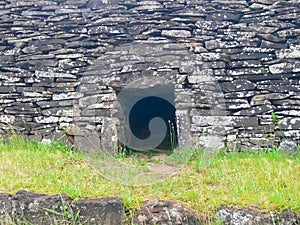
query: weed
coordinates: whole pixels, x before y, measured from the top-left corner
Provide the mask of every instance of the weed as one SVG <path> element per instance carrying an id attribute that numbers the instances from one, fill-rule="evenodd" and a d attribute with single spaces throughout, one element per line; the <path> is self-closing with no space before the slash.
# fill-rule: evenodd
<path id="1" fill-rule="evenodd" d="M 274 126 L 275 125 L 279 125 L 278 124 L 280 121 L 281 120 L 279 116 L 274 112 L 271 113 L 271 117 L 273 121 Z"/>
<path id="2" fill-rule="evenodd" d="M 177 147 L 178 143 L 177 142 L 177 137 L 175 127 L 173 123 L 169 120 L 168 119 L 169 130 L 170 134 L 169 132 L 170 138 L 170 146 L 172 151 L 174 151 Z"/>
<path id="3" fill-rule="evenodd" d="M 54 214 L 63 218 L 63 222 L 66 224 L 71 225 L 81 224 L 80 221 L 80 210 L 78 210 L 75 214 L 72 209 L 72 208 L 66 205 L 64 200 L 62 196 L 60 195 L 62 207 L 62 212 L 60 212 L 50 209 L 45 208 L 44 210 Z M 60 223 L 59 222 L 59 221 L 55 221 L 54 224 Z"/>

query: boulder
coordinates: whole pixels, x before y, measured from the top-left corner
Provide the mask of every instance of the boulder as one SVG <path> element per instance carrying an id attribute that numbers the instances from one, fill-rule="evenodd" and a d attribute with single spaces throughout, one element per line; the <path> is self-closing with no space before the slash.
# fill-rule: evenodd
<path id="1" fill-rule="evenodd" d="M 113 197 L 106 197 L 108 198 L 85 199 L 77 201 L 72 204 L 73 214 L 78 215 L 78 219 L 82 224 L 107 225 L 120 225 L 124 224 L 125 218 L 125 210 L 124 205 L 119 198 Z"/>
<path id="2" fill-rule="evenodd" d="M 193 213 L 192 211 L 186 208 L 180 204 L 172 201 L 162 200 L 149 200 L 144 202 L 144 204 L 140 210 L 139 210 L 137 215 L 135 219 L 135 223 L 142 225 L 155 225 L 153 224 L 160 225 L 170 224 L 177 225 L 198 225 L 203 224 Z"/>

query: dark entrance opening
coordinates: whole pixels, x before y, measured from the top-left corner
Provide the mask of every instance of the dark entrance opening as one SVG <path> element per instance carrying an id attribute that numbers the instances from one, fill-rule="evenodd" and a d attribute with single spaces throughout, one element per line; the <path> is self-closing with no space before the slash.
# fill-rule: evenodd
<path id="1" fill-rule="evenodd" d="M 126 98 L 121 100 L 121 104 L 123 109 L 128 116 L 128 123 L 131 131 L 134 136 L 139 139 L 144 140 L 148 139 L 151 135 L 160 135 L 160 137 L 155 137 L 162 141 L 152 150 L 155 151 L 169 152 L 177 147 L 177 131 L 174 101 L 175 99 L 173 86 L 160 86 L 158 85 L 150 88 L 126 90 Z M 149 124 L 152 119 L 157 117 L 161 119 L 164 123 L 167 132 L 163 135 L 159 134 L 159 132 L 153 132 L 152 134 L 149 128 Z M 126 99 L 138 99 L 134 105 L 130 104 L 126 104 Z M 140 149 L 132 149 L 137 151 Z M 129 143 L 132 140 L 128 140 Z"/>

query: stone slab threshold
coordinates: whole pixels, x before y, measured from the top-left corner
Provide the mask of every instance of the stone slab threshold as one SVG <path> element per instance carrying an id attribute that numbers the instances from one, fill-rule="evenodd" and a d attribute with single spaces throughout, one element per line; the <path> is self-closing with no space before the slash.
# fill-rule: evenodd
<path id="1" fill-rule="evenodd" d="M 76 201 L 71 198 L 66 194 L 49 196 L 48 195 L 29 192 L 22 190 L 13 195 L 9 194 L 0 194 L 0 224 L 11 224 L 12 220 L 16 224 L 52 225 L 53 224 L 71 224 L 124 225 L 128 224 L 149 225 L 201 225 L 208 224 L 241 225 L 295 225 L 300 224 L 300 217 L 296 213 L 289 209 L 286 210 L 281 213 L 262 212 L 254 209 L 238 208 L 234 208 L 222 206 L 216 211 L 214 221 L 209 222 L 196 216 L 191 210 L 176 202 L 164 200 L 151 200 L 145 201 L 143 205 L 130 220 L 126 216 L 125 207 L 121 198 L 114 197 L 96 198 L 93 199 L 89 198 Z"/>

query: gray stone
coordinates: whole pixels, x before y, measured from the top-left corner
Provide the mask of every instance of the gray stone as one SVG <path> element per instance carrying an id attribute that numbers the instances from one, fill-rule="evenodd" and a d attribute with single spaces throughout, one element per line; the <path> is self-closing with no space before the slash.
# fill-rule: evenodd
<path id="1" fill-rule="evenodd" d="M 290 62 L 286 62 L 284 63 L 280 63 L 274 64 L 269 66 L 269 69 L 272 74 L 276 74 L 292 72 L 300 72 L 300 62 L 288 63 Z"/>
<path id="2" fill-rule="evenodd" d="M 300 46 L 292 46 L 291 48 L 287 49 L 283 49 L 276 51 L 276 54 L 278 58 L 283 59 L 293 59 L 300 58 Z"/>
<path id="3" fill-rule="evenodd" d="M 74 144 L 77 149 L 81 149 L 81 138 L 77 139 L 77 136 L 84 136 L 85 134 L 84 129 L 79 126 L 75 124 L 71 124 L 67 127 L 66 131 L 68 135 L 76 136 L 75 138 L 75 142 L 77 142 L 77 146 L 74 142 Z M 76 120 L 74 121 L 78 121 L 80 119 L 77 117 L 73 119 Z"/>
<path id="4" fill-rule="evenodd" d="M 39 54 L 41 55 L 36 54 L 34 55 L 28 55 L 20 56 L 18 59 L 18 61 L 28 61 L 30 62 L 32 60 L 45 60 L 52 59 L 56 56 L 52 54 Z"/>
<path id="5" fill-rule="evenodd" d="M 278 127 L 283 130 L 288 130 L 299 129 L 300 127 L 300 118 L 297 117 L 293 118 L 283 117 L 285 118 L 280 119 L 278 123 Z"/>
<path id="6" fill-rule="evenodd" d="M 220 39 L 218 39 L 214 40 L 206 41 L 205 44 L 206 49 L 213 50 L 211 49 L 226 48 L 234 48 L 239 46 L 240 44 L 238 42 L 234 41 L 224 41 Z"/>
<path id="7" fill-rule="evenodd" d="M 232 55 L 229 57 L 233 60 L 265 60 L 271 60 L 275 57 L 271 54 L 266 52 L 243 52 L 238 54 Z"/>
<path id="8" fill-rule="evenodd" d="M 187 147 L 188 147 L 192 146 L 192 138 L 190 130 L 191 123 L 190 125 L 190 120 L 187 109 L 177 109 L 175 113 L 176 113 L 176 117 L 177 121 L 176 120 L 177 126 L 181 128 L 177 130 L 178 140 L 178 149 L 181 150 Z"/>
<path id="9" fill-rule="evenodd" d="M 10 106 L 5 108 L 4 111 L 6 113 L 10 115 L 31 115 L 31 116 L 39 113 L 39 112 L 38 108 L 34 107 L 32 103 L 15 103 L 11 105 Z"/>
<path id="10" fill-rule="evenodd" d="M 12 55 L 0 55 L 0 64 L 1 66 L 14 63 L 15 61 L 15 57 Z"/>
<path id="11" fill-rule="evenodd" d="M 197 60 L 199 56 L 199 60 L 204 61 L 211 61 L 222 60 L 226 60 L 227 55 L 222 53 L 204 52 L 201 51 L 201 53 L 197 55 Z M 200 46 L 199 45 L 197 49 L 196 46 L 194 50 L 197 54 L 199 50 L 198 50 Z"/>
<path id="12" fill-rule="evenodd" d="M 161 34 L 162 36 L 166 36 L 180 38 L 186 38 L 191 37 L 191 32 L 187 30 L 162 30 Z"/>
<path id="13" fill-rule="evenodd" d="M 16 88 L 12 86 L 0 86 L 0 93 L 5 93 L 16 92 Z"/>
<path id="14" fill-rule="evenodd" d="M 87 132 L 87 130 L 82 128 L 81 127 L 81 132 L 82 136 L 75 136 L 74 141 L 74 145 L 75 149 L 77 149 L 87 154 L 94 153 L 100 153 L 102 152 L 101 147 L 100 139 L 98 134 L 94 132 Z"/>
<path id="15" fill-rule="evenodd" d="M 211 69 L 202 69 L 204 70 L 193 72 L 193 74 L 189 76 L 188 77 L 188 81 L 193 84 L 210 82 L 214 82 L 215 80 L 214 76 L 213 75 L 213 70 Z"/>
<path id="16" fill-rule="evenodd" d="M 256 84 L 248 80 L 242 79 L 237 79 L 232 82 L 228 82 L 224 83 L 221 84 L 221 89 L 226 92 L 233 92 L 249 90 L 254 90 L 254 89 L 256 86 Z"/>
<path id="17" fill-rule="evenodd" d="M 287 108 L 288 107 L 291 107 L 300 105 L 300 98 L 299 100 L 295 99 L 282 99 L 284 100 L 279 100 L 273 101 L 273 104 L 279 107 L 283 107 Z M 288 106 L 286 107 L 284 106 Z"/>
<path id="18" fill-rule="evenodd" d="M 256 67 L 262 67 L 262 63 L 258 61 L 254 60 L 246 60 L 242 61 L 230 61 L 229 63 L 230 67 L 236 68 L 247 67 L 249 68 L 250 66 L 250 68 L 253 67 L 251 68 Z"/>
<path id="19" fill-rule="evenodd" d="M 99 94 L 86 97 L 81 98 L 79 101 L 79 106 L 83 108 L 90 108 L 88 107 L 94 104 L 113 101 L 116 100 L 116 95 L 112 93 L 113 94 Z"/>
<path id="20" fill-rule="evenodd" d="M 69 93 L 53 94 L 52 98 L 54 101 L 59 100 L 77 99 L 81 98 L 85 95 L 83 93 L 77 92 L 69 92 Z"/>
<path id="21" fill-rule="evenodd" d="M 238 117 L 232 116 L 234 117 L 231 117 L 232 122 L 232 126 L 237 127 L 257 127 L 258 125 L 258 118 L 256 117 Z"/>
<path id="22" fill-rule="evenodd" d="M 108 118 L 104 118 L 102 122 L 101 133 L 100 132 L 101 138 L 101 149 L 103 152 L 112 154 L 117 153 L 118 149 L 118 133 L 116 123 L 114 120 Z"/>
<path id="23" fill-rule="evenodd" d="M 15 116 L 11 115 L 0 115 L 0 121 L 1 123 L 14 124 L 15 118 Z"/>
<path id="24" fill-rule="evenodd" d="M 215 12 L 217 13 L 210 14 L 207 16 L 207 20 L 211 20 L 213 21 L 217 20 L 226 21 L 231 21 L 235 22 L 239 21 L 239 20 L 241 16 L 241 14 L 240 13 L 232 14 L 234 13 L 224 12 Z"/>
<path id="25" fill-rule="evenodd" d="M 237 112 L 232 115 L 241 116 L 254 116 L 265 113 L 270 112 L 272 111 L 274 107 L 271 105 L 263 105 L 259 106 L 252 107 L 249 109 L 245 109 Z"/>
<path id="26" fill-rule="evenodd" d="M 259 149 L 272 148 L 274 144 L 274 140 L 273 138 L 274 134 L 266 134 L 270 136 L 266 137 L 258 137 L 254 138 L 256 137 L 249 138 L 249 144 L 253 146 L 255 146 L 256 149 Z"/>
<path id="27" fill-rule="evenodd" d="M 227 109 L 232 110 L 243 109 L 250 108 L 250 105 L 247 99 L 229 99 L 225 101 L 225 102 Z"/>
<path id="28" fill-rule="evenodd" d="M 263 48 L 279 49 L 283 49 L 287 47 L 287 44 L 285 43 L 276 43 L 264 40 L 262 40 L 260 47 Z"/>
<path id="29" fill-rule="evenodd" d="M 196 124 L 200 126 L 212 126 L 210 125 L 219 126 L 227 126 L 231 124 L 231 117 L 217 116 L 193 116 L 191 121 Z"/>
<path id="30" fill-rule="evenodd" d="M 47 52 L 48 51 L 60 49 L 63 46 L 60 44 L 48 44 L 39 46 L 33 45 L 31 45 L 24 48 L 21 50 L 25 53 L 31 53 L 33 54 L 39 51 L 43 52 Z"/>
<path id="31" fill-rule="evenodd" d="M 63 78 L 75 78 L 77 77 L 71 74 L 63 73 L 48 72 L 46 71 L 37 71 L 39 70 L 35 71 L 35 76 L 38 78 L 60 78 L 58 77 Z"/>
<path id="32" fill-rule="evenodd" d="M 277 113 L 278 115 L 289 116 L 299 116 L 300 112 L 300 109 L 295 109 L 297 110 L 286 110 L 280 111 Z"/>
<path id="33" fill-rule="evenodd" d="M 66 206 L 70 205 L 71 198 L 66 195 L 47 196 L 47 195 L 32 193 L 25 191 L 20 191 L 13 195 L 9 196 L 2 194 L 0 198 L 1 200 L 1 210 L 2 218 L 9 219 L 9 216 L 20 223 L 21 222 L 27 221 L 33 224 L 51 224 L 55 221 L 62 220 L 60 221 L 65 221 L 67 219 L 52 212 L 48 211 L 49 210 L 55 211 L 62 214 L 63 209 L 62 198 Z"/>
<path id="34" fill-rule="evenodd" d="M 55 12 L 57 15 L 60 14 L 65 14 L 80 13 L 86 13 L 90 12 L 90 9 L 88 8 L 77 9 L 73 8 L 74 9 L 70 8 L 59 8 L 55 10 Z"/>
<path id="35" fill-rule="evenodd" d="M 202 29 L 213 30 L 221 29 L 226 28 L 230 25 L 232 24 L 232 22 L 219 20 L 216 21 L 216 20 L 209 21 L 205 20 L 198 20 L 196 23 L 196 27 L 200 28 L 202 31 Z"/>
<path id="36" fill-rule="evenodd" d="M 72 100 L 64 100 L 62 101 L 40 101 L 36 102 L 37 105 L 43 109 L 48 108 L 58 107 L 62 106 L 66 107 L 70 106 L 74 106 L 74 101 Z"/>
<path id="37" fill-rule="evenodd" d="M 83 54 L 78 53 L 75 53 L 71 54 L 57 54 L 55 57 L 58 59 L 77 59 L 83 57 Z"/>
<path id="38" fill-rule="evenodd" d="M 109 26 L 105 26 L 101 25 L 103 26 L 96 26 L 92 27 L 88 30 L 88 34 L 92 35 L 103 34 L 107 33 L 108 34 L 120 34 L 125 32 L 126 31 L 122 28 L 116 28 L 118 27 L 114 28 Z"/>
<path id="39" fill-rule="evenodd" d="M 250 105 L 251 103 L 252 107 L 254 105 L 259 105 L 270 104 L 270 100 L 278 100 L 287 98 L 291 95 L 288 94 L 278 93 L 269 93 L 265 94 L 262 94 L 256 95 L 252 97 Z"/>
<path id="40" fill-rule="evenodd" d="M 279 214 L 263 213 L 259 211 L 251 209 L 245 209 L 231 208 L 223 206 L 217 210 L 216 216 L 215 214 L 216 221 L 217 221 L 222 224 L 229 225 L 244 225 L 257 224 L 272 225 L 276 224 L 281 225 L 291 225 L 300 223 L 300 218 L 297 216 L 298 215 L 289 209 L 288 209 Z"/>
<path id="41" fill-rule="evenodd" d="M 234 76 L 247 75 L 252 74 L 256 74 L 260 75 L 261 74 L 265 74 L 269 73 L 269 70 L 265 68 L 259 68 L 255 67 L 257 68 L 241 68 L 232 70 L 228 70 L 227 73 L 229 75 Z"/>
<path id="42" fill-rule="evenodd" d="M 275 36 L 276 35 L 268 34 L 258 34 L 259 37 L 261 37 L 266 40 L 270 42 L 275 42 L 275 43 L 279 42 L 283 42 L 284 40 L 283 38 Z"/>
<path id="43" fill-rule="evenodd" d="M 13 210 L 12 199 L 13 195 L 2 193 L 0 195 L 0 222 L 2 222 L 9 219 L 8 217 L 9 215 Z"/>
<path id="44" fill-rule="evenodd" d="M 55 14 L 53 12 L 49 12 L 35 11 L 22 11 L 22 16 L 26 16 L 24 17 L 29 16 L 50 16 Z"/>
<path id="45" fill-rule="evenodd" d="M 137 216 L 134 220 L 138 225 L 149 224 L 155 224 L 159 225 L 168 224 L 180 224 L 199 225 L 203 223 L 188 209 L 184 207 L 180 204 L 175 202 L 163 200 L 149 200 L 145 201 L 142 207 L 138 212 Z"/>
<path id="46" fill-rule="evenodd" d="M 213 127 L 213 131 L 211 131 L 207 130 L 206 133 L 216 133 L 212 135 L 202 136 L 201 136 L 198 141 L 197 146 L 206 150 L 206 151 L 213 152 L 223 149 L 224 149 L 225 145 L 224 141 L 224 137 L 222 135 L 220 131 L 222 131 L 223 128 L 219 126 L 215 127 Z M 219 134 L 216 134 L 217 133 Z"/>
<path id="47" fill-rule="evenodd" d="M 118 5 L 119 1 L 120 0 L 91 0 L 89 1 L 88 2 L 87 7 L 90 8 L 100 8 L 110 6 Z"/>
<path id="48" fill-rule="evenodd" d="M 257 88 L 259 90 L 265 90 L 278 93 L 287 93 L 292 94 L 296 92 L 300 91 L 300 85 L 294 85 L 276 84 L 273 84 L 269 85 L 257 85 L 256 89 Z M 278 101 L 280 101 L 279 99 Z"/>
<path id="49" fill-rule="evenodd" d="M 283 152 L 293 155 L 299 152 L 300 150 L 298 147 L 296 142 L 292 140 L 288 139 L 285 139 L 280 142 L 279 149 L 281 149 Z"/>
<path id="50" fill-rule="evenodd" d="M 85 117 L 93 118 L 99 116 L 107 117 L 111 117 L 112 114 L 110 109 L 104 108 L 104 107 L 102 108 L 95 108 L 97 109 L 93 108 L 92 109 L 88 108 L 84 108 L 82 111 L 81 115 Z"/>
<path id="51" fill-rule="evenodd" d="M 276 32 L 279 28 L 277 27 L 271 26 L 273 25 L 269 26 L 260 24 L 255 23 L 257 24 L 251 24 L 250 26 L 251 30 L 253 30 L 257 32 L 257 33 L 261 33 L 268 34 Z M 259 4 L 254 3 L 253 5 L 255 4 L 259 7 L 265 7 L 265 5 Z"/>
<path id="52" fill-rule="evenodd" d="M 141 5 L 134 8 L 135 12 L 136 10 L 141 11 L 145 10 L 148 11 L 154 11 L 163 7 L 162 6 L 158 1 L 143 1 L 145 2 L 139 2 L 141 3 L 138 5 Z"/>
<path id="53" fill-rule="evenodd" d="M 51 116 L 47 117 L 41 116 L 37 117 L 35 117 L 34 120 L 35 121 L 38 123 L 46 124 L 57 123 L 59 121 L 59 117 Z"/>
<path id="54" fill-rule="evenodd" d="M 91 224 L 108 225 L 106 224 L 116 225 L 120 225 L 124 224 L 125 218 L 125 209 L 124 205 L 119 198 L 112 198 L 85 199 L 77 201 L 74 201 L 68 196 L 66 194 L 50 196 L 42 194 L 33 193 L 25 191 L 19 191 L 14 195 L 0 194 L 0 222 L 9 221 L 10 219 L 22 225 L 25 221 L 34 224 L 42 224 L 49 225 L 59 223 L 69 224 L 70 223 Z M 78 211 L 79 217 L 76 217 Z"/>
<path id="55" fill-rule="evenodd" d="M 277 1 L 275 0 L 253 0 L 250 2 L 255 3 L 260 3 L 266 5 L 270 5 L 275 3 Z"/>
<path id="56" fill-rule="evenodd" d="M 125 209 L 124 204 L 120 198 L 113 197 L 107 198 L 83 199 L 84 200 L 75 201 L 72 205 L 72 210 L 75 215 L 79 211 L 79 220 L 82 224 L 107 225 L 120 225 L 124 224 L 125 220 Z"/>

